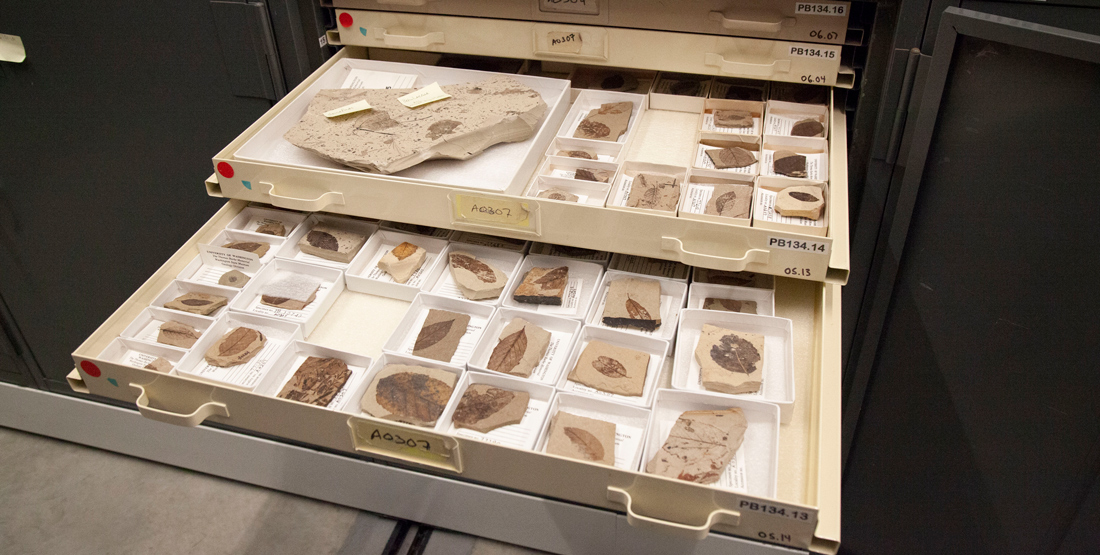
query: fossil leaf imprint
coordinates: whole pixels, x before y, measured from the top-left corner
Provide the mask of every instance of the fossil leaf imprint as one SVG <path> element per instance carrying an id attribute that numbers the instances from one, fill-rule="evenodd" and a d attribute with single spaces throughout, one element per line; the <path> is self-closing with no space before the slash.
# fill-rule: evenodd
<path id="1" fill-rule="evenodd" d="M 615 359 L 605 356 L 599 356 L 592 362 L 592 366 L 603 375 L 614 378 L 624 378 L 628 376 L 627 371 L 624 365 Z"/>
<path id="2" fill-rule="evenodd" d="M 484 263 L 472 257 L 461 254 L 450 254 L 450 262 L 452 266 L 465 269 L 471 272 L 480 280 L 487 283 L 495 281 L 495 275 L 491 267 Z"/>
<path id="3" fill-rule="evenodd" d="M 761 359 L 760 354 L 751 342 L 730 333 L 722 337 L 719 343 L 711 348 L 710 355 L 714 362 L 728 371 L 749 374 L 757 370 L 757 364 Z"/>
<path id="4" fill-rule="evenodd" d="M 228 335 L 222 343 L 219 349 L 219 355 L 224 356 L 232 356 L 242 351 L 255 341 L 260 339 L 261 335 L 257 331 L 247 328 L 239 327 Z"/>
<path id="5" fill-rule="evenodd" d="M 439 322 L 423 327 L 419 333 L 414 345 L 414 351 L 418 351 L 430 347 L 443 339 L 448 333 L 454 323 L 454 319 Z"/>
<path id="6" fill-rule="evenodd" d="M 527 340 L 525 328 L 520 328 L 519 330 L 504 338 L 498 342 L 491 355 L 487 367 L 488 369 L 506 373 L 510 371 L 518 365 L 522 358 L 527 348 Z"/>
<path id="7" fill-rule="evenodd" d="M 582 453 L 586 460 L 598 461 L 604 459 L 604 448 L 597 438 L 592 434 L 584 429 L 568 426 L 564 428 L 564 433 L 570 440 Z"/>

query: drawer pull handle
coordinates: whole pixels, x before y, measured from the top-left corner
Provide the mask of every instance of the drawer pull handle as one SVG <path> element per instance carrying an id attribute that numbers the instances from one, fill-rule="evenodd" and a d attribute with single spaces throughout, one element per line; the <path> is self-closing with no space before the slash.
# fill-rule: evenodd
<path id="1" fill-rule="evenodd" d="M 211 416 L 218 416 L 229 417 L 228 407 L 223 403 L 212 401 L 207 402 L 201 405 L 188 415 L 154 408 L 149 406 L 149 399 L 145 386 L 137 384 L 130 384 L 130 386 L 139 390 L 140 394 L 135 402 L 140 414 L 146 418 L 153 420 L 185 427 L 195 427 L 199 425 L 207 418 Z"/>
<path id="2" fill-rule="evenodd" d="M 770 251 L 763 249 L 748 249 L 743 256 L 735 258 L 711 255 L 688 250 L 681 239 L 674 237 L 662 237 L 662 249 L 676 252 L 680 254 L 681 262 L 690 265 L 708 267 L 728 271 L 743 271 L 750 263 L 759 263 L 766 264 L 770 257 Z"/>
<path id="3" fill-rule="evenodd" d="M 412 6 L 424 6 L 428 4 L 428 0 L 377 0 L 378 5 L 389 5 Z"/>
<path id="4" fill-rule="evenodd" d="M 740 12 L 737 19 L 727 17 L 723 12 L 713 11 L 709 13 L 709 20 L 720 22 L 722 27 L 726 30 L 774 34 L 779 33 L 784 25 L 792 25 L 796 22 L 794 17 L 784 17 L 778 13 L 765 11 L 756 11 Z"/>
<path id="5" fill-rule="evenodd" d="M 433 32 L 418 36 L 414 36 L 394 34 L 389 34 L 385 28 L 371 28 L 375 39 L 381 40 L 385 45 L 394 47 L 405 48 L 424 48 L 436 44 L 445 44 L 445 36 L 443 32 Z"/>
<path id="6" fill-rule="evenodd" d="M 740 512 L 724 509 L 716 509 L 710 512 L 707 519 L 702 525 L 694 526 L 641 515 L 635 512 L 632 506 L 632 496 L 627 490 L 613 486 L 608 486 L 607 491 L 608 500 L 625 506 L 628 524 L 635 527 L 643 527 L 647 526 L 661 529 L 662 533 L 667 533 L 695 540 L 701 540 L 705 538 L 713 524 L 720 523 L 732 526 L 738 526 L 740 522 Z"/>
<path id="7" fill-rule="evenodd" d="M 776 60 L 770 63 L 764 64 L 758 64 L 742 62 L 734 62 L 726 60 L 722 55 L 715 53 L 705 53 L 704 65 L 719 67 L 722 73 L 733 74 L 747 76 L 765 77 L 773 75 L 777 73 L 788 73 L 790 70 L 791 60 Z"/>
<path id="8" fill-rule="evenodd" d="M 333 191 L 328 191 L 313 199 L 305 199 L 297 197 L 285 196 L 275 193 L 273 184 L 265 182 L 258 182 L 260 192 L 268 196 L 271 204 L 275 206 L 292 210 L 316 212 L 321 211 L 327 207 L 333 205 L 345 205 L 344 197 L 342 193 Z"/>

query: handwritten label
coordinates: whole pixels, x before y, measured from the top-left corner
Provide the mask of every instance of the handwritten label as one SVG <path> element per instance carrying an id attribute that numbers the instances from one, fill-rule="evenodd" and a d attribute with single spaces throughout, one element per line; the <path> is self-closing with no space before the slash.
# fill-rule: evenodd
<path id="1" fill-rule="evenodd" d="M 454 200 L 454 215 L 456 220 L 487 225 L 521 228 L 532 228 L 532 223 L 530 208 L 528 203 L 515 200 L 469 195 L 455 195 Z"/>
<path id="2" fill-rule="evenodd" d="M 336 117 L 348 114 L 371 109 L 371 105 L 365 100 L 361 100 L 354 103 L 328 111 L 324 112 L 324 116 L 328 118 Z"/>
<path id="3" fill-rule="evenodd" d="M 210 266 L 232 268 L 250 274 L 255 274 L 263 267 L 257 254 L 235 249 L 231 249 L 199 244 L 201 261 L 206 265 Z"/>
<path id="4" fill-rule="evenodd" d="M 835 60 L 839 59 L 839 49 L 818 47 L 791 45 L 789 48 L 789 55 L 792 56 L 816 58 L 830 60 Z"/>
<path id="5" fill-rule="evenodd" d="M 443 467 L 461 472 L 460 463 L 457 459 L 453 440 L 450 445 L 443 436 L 401 428 L 387 426 L 364 420 L 353 420 L 349 422 L 352 428 L 354 442 L 357 450 L 372 452 L 388 452 L 406 460 L 410 459 L 437 467 Z"/>
<path id="6" fill-rule="evenodd" d="M 580 52 L 582 45 L 582 37 L 579 32 L 552 31 L 547 33 L 547 37 L 549 42 L 549 51 L 554 52 L 577 54 Z"/>
<path id="7" fill-rule="evenodd" d="M 540 11 L 560 13 L 567 13 L 587 15 L 598 15 L 600 12 L 600 0 L 539 0 L 539 5 Z"/>
<path id="8" fill-rule="evenodd" d="M 843 4 L 807 3 L 796 3 L 795 10 L 796 15 L 800 14 L 803 15 L 840 16 L 848 16 L 847 5 Z"/>
<path id="9" fill-rule="evenodd" d="M 806 241 L 770 236 L 768 239 L 768 246 L 771 247 L 820 254 L 829 254 L 829 243 L 810 241 Z"/>
<path id="10" fill-rule="evenodd" d="M 414 108 L 434 102 L 450 98 L 452 97 L 443 91 L 437 82 L 435 82 L 423 88 L 398 98 L 398 101 L 410 108 Z"/>

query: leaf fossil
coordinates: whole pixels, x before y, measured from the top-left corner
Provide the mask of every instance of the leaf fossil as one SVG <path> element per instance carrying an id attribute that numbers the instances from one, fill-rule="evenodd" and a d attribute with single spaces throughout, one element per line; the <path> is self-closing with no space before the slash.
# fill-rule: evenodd
<path id="1" fill-rule="evenodd" d="M 497 280 L 492 268 L 483 262 L 473 257 L 463 254 L 452 253 L 450 256 L 450 262 L 452 267 L 465 269 L 474 274 L 476 278 L 485 283 L 491 283 Z"/>
<path id="2" fill-rule="evenodd" d="M 597 438 L 592 434 L 584 429 L 568 426 L 564 428 L 564 433 L 583 455 L 586 460 L 597 461 L 604 459 L 604 448 Z"/>
<path id="3" fill-rule="evenodd" d="M 515 392 L 493 387 L 488 389 L 482 394 L 472 390 L 468 390 L 461 400 L 452 417 L 453 421 L 457 424 L 472 425 L 493 415 L 509 404 L 515 397 Z"/>
<path id="4" fill-rule="evenodd" d="M 410 417 L 423 422 L 432 422 L 440 416 L 453 389 L 444 382 L 426 375 L 412 372 L 403 372 L 382 378 L 378 383 L 376 391 L 376 400 L 380 406 L 391 413 Z"/>
<path id="5" fill-rule="evenodd" d="M 651 320 L 653 319 L 646 309 L 639 303 L 628 296 L 625 303 L 625 307 L 629 315 L 632 319 L 643 320 Z"/>
<path id="6" fill-rule="evenodd" d="M 592 363 L 593 368 L 604 375 L 613 378 L 624 378 L 629 376 L 624 365 L 615 359 L 605 356 L 598 356 Z"/>
<path id="7" fill-rule="evenodd" d="M 500 340 L 494 349 L 487 364 L 487 368 L 491 370 L 505 373 L 509 372 L 517 366 L 521 360 L 527 348 L 527 340 L 525 328 L 520 328 L 519 330 Z"/>
<path id="8" fill-rule="evenodd" d="M 791 197 L 799 201 L 806 202 L 817 202 L 819 199 L 815 196 L 809 193 L 803 192 L 795 191 L 789 193 Z"/>
<path id="9" fill-rule="evenodd" d="M 723 368 L 731 372 L 750 374 L 757 370 L 757 364 L 761 359 L 760 354 L 752 343 L 745 339 L 732 334 L 727 334 L 720 338 L 719 343 L 711 347 L 710 355 L 714 362 Z"/>
<path id="10" fill-rule="evenodd" d="M 735 191 L 730 191 L 719 196 L 715 201 L 715 206 L 719 214 L 725 212 L 727 206 L 732 204 L 737 200 L 737 195 Z"/>
<path id="11" fill-rule="evenodd" d="M 204 306 L 211 303 L 212 301 L 200 299 L 185 299 L 180 301 L 183 304 L 189 306 Z"/>
<path id="12" fill-rule="evenodd" d="M 422 328 L 418 335 L 413 348 L 414 352 L 430 347 L 443 339 L 449 332 L 454 322 L 453 318 L 450 320 L 440 321 Z"/>
<path id="13" fill-rule="evenodd" d="M 546 289 L 561 289 L 566 283 L 568 276 L 568 266 L 564 266 L 553 269 L 534 281 L 534 283 L 539 285 Z"/>
<path id="14" fill-rule="evenodd" d="M 339 243 L 336 237 L 324 231 L 311 230 L 307 236 L 307 241 L 310 245 L 319 249 L 334 251 L 339 251 Z"/>
<path id="15" fill-rule="evenodd" d="M 262 339 L 262 334 L 249 328 L 239 327 L 226 336 L 219 348 L 219 356 L 232 356 L 238 354 L 255 341 Z"/>

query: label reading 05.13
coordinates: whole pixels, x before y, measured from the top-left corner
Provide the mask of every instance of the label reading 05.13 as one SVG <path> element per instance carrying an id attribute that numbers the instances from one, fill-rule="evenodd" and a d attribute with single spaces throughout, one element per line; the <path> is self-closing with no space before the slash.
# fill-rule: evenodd
<path id="1" fill-rule="evenodd" d="M 791 45 L 789 48 L 789 55 L 794 56 L 816 58 L 828 60 L 835 60 L 839 58 L 838 49 L 832 48 L 826 48 L 805 46 Z"/>
<path id="2" fill-rule="evenodd" d="M 800 14 L 809 15 L 838 16 L 847 16 L 847 6 L 843 4 L 807 3 L 796 3 L 796 7 L 795 11 L 796 15 Z"/>
<path id="3" fill-rule="evenodd" d="M 778 248 L 818 254 L 829 254 L 829 244 L 820 242 L 808 241 L 804 241 L 773 236 L 768 238 L 768 246 Z"/>

